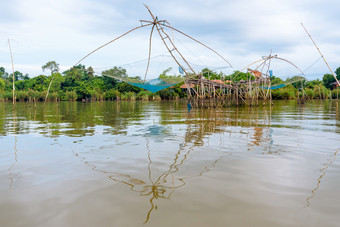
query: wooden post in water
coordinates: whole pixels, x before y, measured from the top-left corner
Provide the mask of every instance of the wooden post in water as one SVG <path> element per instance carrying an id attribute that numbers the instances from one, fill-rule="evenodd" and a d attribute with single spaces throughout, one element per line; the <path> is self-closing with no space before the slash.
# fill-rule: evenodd
<path id="1" fill-rule="evenodd" d="M 14 70 L 14 66 L 12 52 L 11 48 L 10 39 L 8 39 L 9 49 L 10 49 L 11 61 L 12 65 L 13 85 L 13 99 L 12 97 L 13 101 L 13 107 L 14 109 L 15 99 L 15 82 L 14 84 L 15 79 Z"/>
<path id="2" fill-rule="evenodd" d="M 301 24 L 302 26 L 310 38 L 313 43 L 317 49 L 319 53 L 323 59 L 325 63 L 334 77 L 336 81 L 338 84 L 339 87 L 340 85 L 340 83 L 336 77 L 334 73 L 331 69 L 327 62 L 322 54 L 320 50 L 314 41 L 311 36 L 308 32 L 306 28 L 304 26 L 302 22 Z"/>

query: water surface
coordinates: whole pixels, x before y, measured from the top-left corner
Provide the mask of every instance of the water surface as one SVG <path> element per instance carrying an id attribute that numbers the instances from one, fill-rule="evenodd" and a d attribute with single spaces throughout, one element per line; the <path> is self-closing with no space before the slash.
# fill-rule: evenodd
<path id="1" fill-rule="evenodd" d="M 69 102 L 40 104 L 17 103 L 14 112 L 10 103 L 0 103 L 0 226 L 292 226 L 339 226 L 340 220 L 340 164 L 339 160 L 340 142 L 340 101 L 315 101 L 300 105 L 293 101 L 277 101 L 273 107 L 209 109 L 193 110 L 189 114 L 185 102 L 120 102 L 86 103 Z"/>

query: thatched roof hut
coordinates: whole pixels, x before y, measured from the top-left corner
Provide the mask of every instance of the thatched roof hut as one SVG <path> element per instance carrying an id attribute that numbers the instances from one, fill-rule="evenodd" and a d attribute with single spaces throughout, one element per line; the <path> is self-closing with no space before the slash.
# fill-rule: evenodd
<path id="1" fill-rule="evenodd" d="M 182 89 L 188 89 L 187 84 L 185 83 L 179 87 Z M 189 84 L 189 87 L 192 88 L 194 87 L 194 84 Z"/>

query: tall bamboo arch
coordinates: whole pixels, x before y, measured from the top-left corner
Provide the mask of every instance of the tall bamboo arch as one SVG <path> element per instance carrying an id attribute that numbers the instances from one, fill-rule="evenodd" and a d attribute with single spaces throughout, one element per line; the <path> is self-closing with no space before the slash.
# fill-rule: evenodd
<path id="1" fill-rule="evenodd" d="M 274 59 L 280 60 L 286 62 L 291 65 L 298 70 L 301 74 L 305 76 L 305 75 L 301 69 L 292 62 L 284 58 L 279 57 L 276 55 L 268 55 L 270 56 L 265 56 L 260 59 L 253 62 L 241 69 L 233 78 L 234 78 L 238 75 L 243 71 L 253 65 L 257 63 L 262 62 L 255 68 L 257 69 L 267 63 L 267 61 Z M 266 72 L 265 76 L 268 76 Z"/>
<path id="2" fill-rule="evenodd" d="M 152 42 L 152 38 L 154 30 L 156 29 L 164 45 L 178 66 L 182 69 L 186 76 L 186 78 L 191 77 L 197 75 L 197 74 L 193 68 L 186 59 L 176 46 L 173 40 L 169 34 L 163 28 L 167 28 L 171 29 L 172 33 L 176 32 L 187 37 L 188 38 L 210 50 L 218 56 L 231 67 L 233 66 L 220 54 L 216 51 L 210 47 L 194 38 L 183 32 L 175 28 L 166 20 L 158 20 L 158 17 L 155 17 L 147 5 L 144 4 L 152 19 L 153 20 L 140 20 L 141 25 L 134 28 L 130 30 L 108 42 L 100 46 L 89 53 L 79 60 L 75 65 L 75 66 L 81 63 L 85 59 L 97 51 L 112 43 L 134 31 L 145 27 L 152 26 L 151 31 L 149 38 L 149 44 L 148 57 L 146 69 L 144 77 L 144 83 L 148 72 L 150 63 Z M 180 59 L 184 61 L 185 67 L 179 63 Z M 174 53 L 178 53 L 179 57 L 175 57 Z M 189 69 L 191 72 L 190 74 Z"/>

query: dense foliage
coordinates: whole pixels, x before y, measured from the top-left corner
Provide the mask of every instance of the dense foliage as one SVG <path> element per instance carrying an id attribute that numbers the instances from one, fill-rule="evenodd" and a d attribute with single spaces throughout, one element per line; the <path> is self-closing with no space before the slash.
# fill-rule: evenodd
<path id="1" fill-rule="evenodd" d="M 59 66 L 55 61 L 51 61 L 42 66 L 42 70 L 50 72 L 50 75 L 40 75 L 33 77 L 18 71 L 14 71 L 15 91 L 17 101 L 44 101 L 50 85 L 48 100 L 54 101 L 71 100 L 89 100 L 93 101 L 112 100 L 165 100 L 178 99 L 186 97 L 186 90 L 180 88 L 181 84 L 153 93 L 117 80 L 107 76 L 95 76 L 92 68 L 79 65 L 61 73 L 59 71 Z M 327 98 L 332 95 L 334 98 L 339 96 L 339 89 L 332 91 L 333 87 L 332 83 L 336 81 L 332 74 L 325 74 L 321 80 L 303 81 L 295 82 L 288 86 L 272 91 L 272 95 L 274 99 L 295 99 L 299 95 L 303 94 L 310 98 Z M 201 73 L 204 77 L 211 80 L 238 81 L 246 80 L 255 78 L 249 73 L 245 73 L 236 71 L 229 75 L 214 72 L 206 67 Z M 9 74 L 3 67 L 0 67 L 0 100 L 12 101 L 13 78 L 13 74 Z M 103 72 L 102 74 L 123 77 L 128 77 L 127 73 L 125 69 L 118 67 L 114 67 Z M 297 80 L 295 77 L 289 78 L 285 81 L 272 75 L 271 80 L 273 85 Z M 160 75 L 160 79 L 166 77 L 167 69 Z M 337 78 L 340 79 L 340 66 L 336 71 Z"/>

